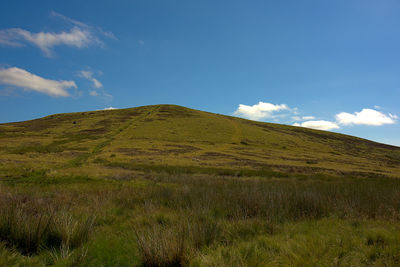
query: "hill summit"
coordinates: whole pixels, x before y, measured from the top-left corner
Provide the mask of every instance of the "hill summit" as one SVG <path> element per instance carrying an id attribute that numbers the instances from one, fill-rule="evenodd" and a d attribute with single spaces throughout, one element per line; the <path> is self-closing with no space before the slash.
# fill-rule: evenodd
<path id="1" fill-rule="evenodd" d="M 333 174 L 354 173 L 367 175 L 400 176 L 400 148 L 342 134 L 284 125 L 259 122 L 196 110 L 174 105 L 154 105 L 134 108 L 59 114 L 29 121 L 0 124 L 0 163 L 3 171 L 14 165 L 35 169 L 39 167 L 52 170 L 67 169 L 71 172 L 88 173 L 102 176 L 113 175 L 123 175 L 133 170 L 186 171 L 196 170 L 203 172 L 214 170 L 224 170 L 228 172 L 245 171 L 262 174 L 262 170 L 284 173 L 328 173 Z"/>

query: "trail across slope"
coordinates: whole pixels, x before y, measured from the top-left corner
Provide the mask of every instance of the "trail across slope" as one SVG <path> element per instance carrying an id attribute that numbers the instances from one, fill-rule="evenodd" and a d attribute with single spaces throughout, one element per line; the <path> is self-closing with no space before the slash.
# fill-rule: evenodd
<path id="1" fill-rule="evenodd" d="M 362 173 L 370 175 L 400 176 L 400 148 L 340 134 L 284 125 L 258 122 L 195 110 L 173 105 L 156 105 L 128 109 L 62 114 L 58 114 L 35 120 L 0 125 L 0 161 L 7 165 L 17 161 L 21 165 L 34 167 L 74 169 L 78 172 L 84 169 L 108 172 L 109 166 L 152 166 L 157 169 L 166 166 L 180 168 L 212 168 L 240 170 L 272 170 L 284 172 L 316 173 L 321 172 L 334 174 L 349 173 Z"/>

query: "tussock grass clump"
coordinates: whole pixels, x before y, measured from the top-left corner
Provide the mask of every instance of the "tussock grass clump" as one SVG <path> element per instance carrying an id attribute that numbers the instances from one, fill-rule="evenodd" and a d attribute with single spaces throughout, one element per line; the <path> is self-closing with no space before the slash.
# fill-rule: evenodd
<path id="1" fill-rule="evenodd" d="M 24 255 L 32 255 L 37 253 L 43 249 L 59 249 L 63 248 L 72 249 L 79 247 L 87 241 L 94 225 L 94 218 L 92 215 L 82 222 L 75 219 L 67 213 L 62 211 L 56 211 L 51 207 L 45 205 L 42 201 L 27 197 L 14 197 L 1 195 L 0 198 L 0 242 L 4 242 L 6 246 L 15 249 Z"/>
<path id="2" fill-rule="evenodd" d="M 68 248 L 71 249 L 77 248 L 84 244 L 89 238 L 91 233 L 94 226 L 95 218 L 94 216 L 88 216 L 85 220 L 81 221 L 76 220 L 70 214 L 66 213 L 61 213 L 54 216 L 52 221 L 51 230 L 48 237 L 48 244 L 54 247 Z"/>
<path id="3" fill-rule="evenodd" d="M 188 244 L 185 243 L 186 239 L 185 237 L 186 233 L 185 229 L 177 229 L 169 228 L 163 225 L 156 225 L 149 229 L 134 229 L 134 232 L 137 239 L 137 243 L 141 253 L 142 257 L 143 266 L 181 266 L 187 259 L 185 257 L 189 249 Z"/>
<path id="4" fill-rule="evenodd" d="M 180 221 L 173 224 L 155 224 L 148 227 L 133 226 L 133 232 L 136 238 L 142 257 L 143 266 L 181 266 L 185 264 L 195 255 L 197 251 L 211 245 L 222 237 L 222 227 L 217 221 L 209 218 L 193 218 L 186 215 Z"/>
<path id="5" fill-rule="evenodd" d="M 19 209 L 11 208 L 13 209 L 1 210 L 0 213 L 0 240 L 4 241 L 9 246 L 14 247 L 23 254 L 28 255 L 38 252 L 41 247 L 45 246 L 47 237 L 50 230 L 50 225 L 52 219 L 50 215 L 38 214 L 30 214 Z"/>

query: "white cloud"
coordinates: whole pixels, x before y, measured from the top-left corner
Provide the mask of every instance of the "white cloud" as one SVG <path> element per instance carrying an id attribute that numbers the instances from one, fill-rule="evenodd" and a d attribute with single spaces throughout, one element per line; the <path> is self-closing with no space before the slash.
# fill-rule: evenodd
<path id="1" fill-rule="evenodd" d="M 41 49 L 44 54 L 49 57 L 53 56 L 53 49 L 55 46 L 64 45 L 79 48 L 84 48 L 94 44 L 104 46 L 104 44 L 98 36 L 101 35 L 111 38 L 116 38 L 111 34 L 89 26 L 81 22 L 69 18 L 55 12 L 50 12 L 51 16 L 60 18 L 74 25 L 69 31 L 63 31 L 58 33 L 50 32 L 41 32 L 35 33 L 19 28 L 15 28 L 0 30 L 0 44 L 11 46 L 23 46 L 26 42 L 36 46 Z"/>
<path id="2" fill-rule="evenodd" d="M 20 37 L 16 31 L 16 29 L 8 29 L 4 30 L 0 30 L 0 44 L 3 45 L 8 46 L 12 46 L 19 47 L 23 45 L 21 43 L 17 41 Z"/>
<path id="3" fill-rule="evenodd" d="M 294 116 L 291 118 L 295 121 L 313 120 L 316 118 L 313 116 L 301 116 L 303 117 L 298 116 Z"/>
<path id="4" fill-rule="evenodd" d="M 303 116 L 302 119 L 305 120 L 313 120 L 316 118 L 313 116 Z"/>
<path id="5" fill-rule="evenodd" d="M 0 31 L 0 43 L 6 45 L 18 46 L 22 46 L 24 41 L 32 44 L 40 48 L 45 55 L 49 57 L 53 56 L 52 47 L 59 45 L 65 45 L 73 47 L 82 48 L 87 47 L 94 42 L 94 38 L 89 31 L 74 27 L 68 32 L 64 32 L 56 33 L 46 32 L 32 33 L 26 30 L 18 28 L 9 29 Z"/>
<path id="6" fill-rule="evenodd" d="M 61 96 L 65 97 L 70 95 L 66 89 L 69 88 L 77 88 L 77 87 L 74 81 L 67 81 L 63 80 L 59 81 L 46 79 L 31 73 L 25 70 L 15 67 L 10 67 L 12 68 L 0 69 L 0 83 L 6 85 L 18 87 L 28 91 L 35 91 L 43 93 L 52 96 Z"/>
<path id="7" fill-rule="evenodd" d="M 101 82 L 94 78 L 93 77 L 92 81 L 94 85 L 95 88 L 101 88 L 103 86 Z"/>
<path id="8" fill-rule="evenodd" d="M 323 130 L 327 130 L 338 129 L 342 126 L 347 125 L 362 125 L 379 126 L 387 124 L 395 124 L 399 118 L 398 116 L 390 113 L 386 114 L 380 111 L 372 109 L 363 109 L 359 112 L 350 113 L 342 112 L 335 115 L 335 120 L 317 120 L 315 116 L 302 116 L 300 111 L 296 108 L 291 108 L 284 104 L 275 104 L 263 102 L 260 101 L 259 103 L 251 106 L 242 104 L 239 105 L 237 109 L 233 114 L 233 115 L 254 120 L 259 120 L 268 119 L 271 121 L 279 123 L 296 122 L 291 125 Z M 377 106 L 373 106 L 377 109 L 382 107 Z"/>
<path id="9" fill-rule="evenodd" d="M 114 110 L 119 108 L 115 108 L 110 106 L 111 107 L 105 108 L 103 109 L 105 110 Z"/>
<path id="10" fill-rule="evenodd" d="M 89 95 L 102 98 L 106 101 L 111 101 L 113 97 L 104 90 L 103 85 L 100 81 L 93 77 L 93 72 L 89 70 L 82 70 L 78 72 L 78 76 L 82 78 L 84 78 L 92 82 L 93 90 L 89 90 Z"/>
<path id="11" fill-rule="evenodd" d="M 363 109 L 359 112 L 355 112 L 354 114 L 343 112 L 336 115 L 336 120 L 339 124 L 348 125 L 361 125 L 380 126 L 386 124 L 392 124 L 396 122 L 397 116 L 390 114 L 387 115 L 379 111 L 371 109 Z"/>
<path id="12" fill-rule="evenodd" d="M 339 129 L 339 126 L 334 122 L 322 120 L 319 120 L 315 121 L 306 121 L 300 124 L 298 123 L 294 123 L 293 126 L 298 126 L 315 129 L 322 130 L 326 130 Z"/>
<path id="13" fill-rule="evenodd" d="M 89 71 L 88 71 L 83 70 L 78 73 L 79 76 L 87 79 L 92 82 L 94 87 L 97 88 L 102 88 L 103 86 L 101 82 L 95 78 L 93 76 L 93 72 Z"/>
<path id="14" fill-rule="evenodd" d="M 239 104 L 239 106 L 235 112 L 234 111 L 234 115 L 243 117 L 254 120 L 266 119 L 267 118 L 273 118 L 275 113 L 280 111 L 289 110 L 291 109 L 285 104 L 276 105 L 274 104 L 263 102 L 260 101 L 259 103 L 252 106 L 245 105 L 243 104 Z"/>

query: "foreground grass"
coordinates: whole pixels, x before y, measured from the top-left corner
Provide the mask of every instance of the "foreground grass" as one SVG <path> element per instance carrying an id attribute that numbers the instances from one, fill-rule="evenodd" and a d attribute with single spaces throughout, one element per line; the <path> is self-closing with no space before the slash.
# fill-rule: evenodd
<path id="1" fill-rule="evenodd" d="M 335 218 L 324 218 L 324 219 L 284 224 L 280 232 L 274 235 L 260 235 L 252 239 L 240 241 L 231 245 L 219 245 L 212 249 L 207 250 L 199 254 L 192 262 L 192 266 L 398 266 L 400 262 L 400 241 L 399 226 L 395 224 L 372 221 L 348 221 Z"/>
<path id="2" fill-rule="evenodd" d="M 254 177 L 219 176 L 208 174 L 190 174 L 148 173 L 138 178 L 126 181 L 104 180 L 99 178 L 55 176 L 51 177 L 44 171 L 22 174 L 14 183 L 11 176 L 0 181 L 0 265 L 9 266 L 167 266 L 265 266 L 287 265 L 310 266 L 351 266 L 358 265 L 395 266 L 400 264 L 400 181 L 396 179 L 353 178 L 320 176 Z"/>
<path id="3" fill-rule="evenodd" d="M 0 125 L 0 266 L 265 266 L 269 265 L 312 266 L 399 266 L 400 179 L 400 148 L 344 135 L 290 126 L 256 122 L 169 105 L 158 105 L 127 109 L 52 115 L 41 119 Z"/>

